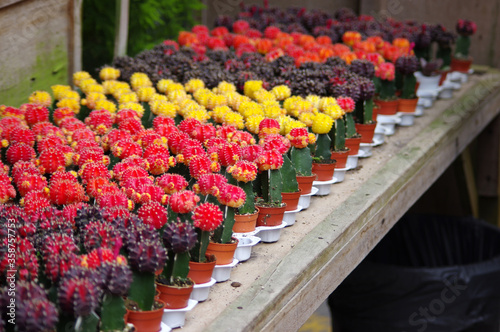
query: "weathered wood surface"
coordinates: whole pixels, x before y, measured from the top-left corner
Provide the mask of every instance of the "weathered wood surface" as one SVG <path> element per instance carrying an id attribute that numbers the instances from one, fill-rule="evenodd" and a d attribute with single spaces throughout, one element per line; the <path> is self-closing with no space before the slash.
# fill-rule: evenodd
<path id="1" fill-rule="evenodd" d="M 421 118 L 417 118 L 414 127 L 401 128 L 381 146 L 374 149 L 374 156 L 360 161 L 361 169 L 347 173 L 345 182 L 333 185 L 331 194 L 324 197 L 313 197 L 310 208 L 299 213 L 296 225 L 284 229 L 278 242 L 271 244 L 260 244 L 253 249 L 252 258 L 233 269 L 230 280 L 212 287 L 209 299 L 187 314 L 183 331 L 296 331 L 326 298 L 361 261 L 398 220 L 460 154 L 494 117 L 500 113 L 500 74 L 495 72 L 481 76 L 476 76 L 456 94 L 455 100 L 439 101 Z M 241 287 L 235 288 L 230 285 L 233 280 L 242 283 Z"/>
<path id="2" fill-rule="evenodd" d="M 8 1 L 9 5 L 0 6 L 0 62 L 0 104 L 16 106 L 27 101 L 28 96 L 35 90 L 50 90 L 50 86 L 54 84 L 66 84 L 68 75 L 68 53 L 69 11 L 68 0 L 26 0 L 22 1 Z"/>

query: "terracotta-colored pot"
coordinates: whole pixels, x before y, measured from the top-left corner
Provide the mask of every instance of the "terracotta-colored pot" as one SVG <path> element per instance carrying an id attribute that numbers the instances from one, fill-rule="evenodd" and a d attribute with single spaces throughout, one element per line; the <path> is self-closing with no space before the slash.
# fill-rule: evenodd
<path id="1" fill-rule="evenodd" d="M 373 108 L 372 113 L 372 121 L 376 121 L 377 120 L 377 116 L 379 112 L 377 111 L 379 110 L 378 106 L 375 105 Z"/>
<path id="2" fill-rule="evenodd" d="M 336 165 L 336 160 L 335 162 L 329 163 L 317 163 L 313 162 L 312 167 L 313 171 L 316 175 L 317 177 L 316 181 L 328 181 L 332 180 L 334 172 Z"/>
<path id="3" fill-rule="evenodd" d="M 233 262 L 235 250 L 237 249 L 238 240 L 233 238 L 234 240 L 233 242 L 225 244 L 217 243 L 213 242 L 209 242 L 206 252 L 208 254 L 216 255 L 217 259 L 216 265 L 225 265 L 230 264 Z"/>
<path id="4" fill-rule="evenodd" d="M 387 101 L 381 100 L 374 100 L 374 103 L 378 106 L 378 110 L 377 111 L 379 115 L 394 115 L 397 113 L 398 105 L 398 99 L 394 100 Z"/>
<path id="5" fill-rule="evenodd" d="M 350 150 L 346 149 L 348 150 L 340 151 L 332 151 L 331 154 L 331 159 L 337 160 L 336 161 L 335 169 L 336 168 L 340 169 L 346 167 L 347 160 Z"/>
<path id="6" fill-rule="evenodd" d="M 409 113 L 413 113 L 415 112 L 418 101 L 418 98 L 414 98 L 412 99 L 399 99 L 398 110 L 398 112 Z"/>
<path id="7" fill-rule="evenodd" d="M 160 331 L 163 314 L 165 306 L 164 302 L 160 300 L 156 300 L 156 303 L 161 303 L 162 307 L 158 309 L 149 311 L 136 311 L 127 309 L 126 322 L 134 325 L 137 331 L 146 332 L 156 332 Z"/>
<path id="8" fill-rule="evenodd" d="M 472 63 L 472 59 L 465 60 L 452 57 L 451 66 L 450 64 L 451 71 L 456 71 L 464 73 L 468 73 L 469 70 Z"/>
<path id="9" fill-rule="evenodd" d="M 277 226 L 282 224 L 283 220 L 284 213 L 286 209 L 286 204 L 282 204 L 284 205 L 280 207 L 275 207 L 259 206 L 260 212 L 259 210 L 259 215 L 257 221 L 257 226 Z"/>
<path id="10" fill-rule="evenodd" d="M 245 214 L 241 215 L 239 214 L 235 214 L 234 219 L 235 217 L 235 222 L 233 226 L 233 232 L 240 233 L 245 233 L 252 232 L 255 230 L 257 218 L 258 216 L 258 208 L 256 208 L 256 211 L 252 214 Z"/>
<path id="11" fill-rule="evenodd" d="M 210 281 L 213 273 L 213 271 L 217 262 L 215 256 L 211 255 L 212 256 L 207 255 L 207 261 L 202 263 L 190 261 L 189 264 L 189 270 L 188 277 L 192 279 L 195 284 L 201 284 L 206 283 Z M 209 256 L 213 258 L 210 262 Z"/>
<path id="12" fill-rule="evenodd" d="M 164 285 L 157 282 L 156 287 L 160 292 L 160 300 L 165 303 L 165 309 L 179 309 L 187 307 L 189 299 L 191 295 L 194 286 L 194 282 L 191 282 L 191 285 L 183 287 L 176 286 L 172 285 Z"/>
<path id="13" fill-rule="evenodd" d="M 313 180 L 314 182 L 316 178 L 316 174 L 313 173 L 311 176 L 296 176 L 299 187 L 300 188 L 302 192 L 301 195 L 305 195 L 311 193 Z"/>
<path id="14" fill-rule="evenodd" d="M 345 146 L 350 149 L 349 154 L 350 155 L 356 155 L 358 154 L 361 141 L 361 137 L 356 137 L 354 138 L 346 138 L 345 141 Z"/>
<path id="15" fill-rule="evenodd" d="M 375 122 L 376 123 L 366 124 L 356 123 L 355 126 L 356 126 L 356 130 L 361 136 L 361 143 L 372 143 L 373 138 L 375 129 L 377 123 Z"/>
<path id="16" fill-rule="evenodd" d="M 160 292 L 157 288 L 156 291 L 155 296 L 155 300 L 159 300 L 160 298 Z"/>
<path id="17" fill-rule="evenodd" d="M 285 211 L 291 211 L 296 210 L 298 206 L 298 202 L 302 193 L 301 187 L 300 189 L 299 187 L 299 191 L 290 193 L 282 192 L 281 194 L 283 203 L 286 203 L 286 206 Z"/>

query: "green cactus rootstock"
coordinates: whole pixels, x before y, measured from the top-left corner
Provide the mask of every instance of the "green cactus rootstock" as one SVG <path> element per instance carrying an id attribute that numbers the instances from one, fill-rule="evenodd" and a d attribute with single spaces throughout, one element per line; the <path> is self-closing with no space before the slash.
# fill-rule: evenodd
<path id="1" fill-rule="evenodd" d="M 457 39 L 455 49 L 455 54 L 457 57 L 464 58 L 468 58 L 469 56 L 469 52 L 471 41 L 470 42 L 470 37 L 466 36 L 459 36 Z"/>
<path id="2" fill-rule="evenodd" d="M 404 75 L 403 82 L 403 86 L 401 96 L 401 98 L 406 99 L 410 99 L 415 98 L 415 89 L 417 81 L 415 76 L 413 74 L 409 75 Z"/>
<path id="3" fill-rule="evenodd" d="M 265 171 L 268 175 L 263 178 L 262 185 L 262 195 L 265 202 L 275 204 L 281 204 L 282 202 L 281 191 L 282 193 L 282 180 L 281 173 L 279 169 Z"/>
<path id="4" fill-rule="evenodd" d="M 173 284 L 175 283 L 175 280 L 186 280 L 189 272 L 189 267 L 190 255 L 189 250 L 185 252 L 175 254 L 173 265 L 171 278 L 170 279 L 170 283 Z"/>
<path id="5" fill-rule="evenodd" d="M 340 118 L 336 120 L 335 119 L 334 126 L 333 124 L 331 131 L 330 129 L 329 135 L 332 141 L 332 149 L 335 151 L 343 151 L 345 148 L 345 124 L 344 119 Z"/>
<path id="6" fill-rule="evenodd" d="M 322 160 L 330 160 L 331 158 L 331 140 L 328 134 L 319 134 L 317 138 L 316 145 L 315 153 L 315 157 L 319 158 Z"/>
<path id="7" fill-rule="evenodd" d="M 346 132 L 346 138 L 351 138 L 355 136 L 356 134 L 355 122 L 354 120 L 353 113 L 347 113 L 345 114 Z"/>
<path id="8" fill-rule="evenodd" d="M 366 100 L 364 103 L 363 118 L 363 122 L 361 123 L 368 124 L 369 124 L 373 122 L 373 113 L 374 103 L 373 98 Z"/>
<path id="9" fill-rule="evenodd" d="M 447 46 L 438 46 L 438 48 L 436 54 L 436 58 L 440 59 L 443 61 L 440 69 L 449 67 L 451 65 L 452 51 L 451 47 Z"/>
<path id="10" fill-rule="evenodd" d="M 245 192 L 246 194 L 246 198 L 245 202 L 238 210 L 239 214 L 250 214 L 255 212 L 255 195 L 254 191 L 253 184 L 252 182 L 238 182 L 238 186 L 242 188 Z"/>
<path id="11" fill-rule="evenodd" d="M 389 100 L 395 98 L 396 90 L 396 88 L 394 80 L 380 80 L 380 85 L 379 98 L 383 100 Z"/>
<path id="12" fill-rule="evenodd" d="M 136 271 L 133 271 L 133 277 L 131 285 L 129 290 L 128 297 L 131 300 L 137 303 L 137 304 L 142 311 L 150 311 L 153 307 L 155 294 L 156 290 L 155 283 L 155 274 L 148 272 L 144 273 Z"/>
<path id="13" fill-rule="evenodd" d="M 305 176 L 312 176 L 312 159 L 311 150 L 307 147 L 300 149 L 293 147 L 290 152 L 291 161 L 298 175 Z"/>
<path id="14" fill-rule="evenodd" d="M 230 243 L 231 241 L 232 236 L 233 232 L 232 231 L 235 221 L 235 208 L 227 206 L 225 206 L 224 216 L 223 229 L 221 240 L 221 243 L 225 244 L 226 243 Z"/>
<path id="15" fill-rule="evenodd" d="M 106 293 L 103 298 L 100 317 L 101 316 L 100 331 L 121 331 L 125 328 L 125 323 L 123 318 L 126 314 L 126 310 L 124 300 L 122 296 L 114 295 Z"/>
<path id="16" fill-rule="evenodd" d="M 191 260 L 195 262 L 199 262 L 201 263 L 206 262 L 206 258 L 205 255 L 210 239 L 210 231 L 202 231 L 201 229 L 197 228 L 195 230 L 197 234 L 199 241 L 197 241 L 195 245 L 190 252 L 191 254 Z"/>
<path id="17" fill-rule="evenodd" d="M 297 175 L 296 171 L 289 157 L 285 154 L 286 155 L 283 155 L 284 162 L 282 168 L 280 169 L 282 177 L 283 184 L 282 191 L 288 193 L 297 192 L 299 189 L 297 179 L 296 177 Z"/>

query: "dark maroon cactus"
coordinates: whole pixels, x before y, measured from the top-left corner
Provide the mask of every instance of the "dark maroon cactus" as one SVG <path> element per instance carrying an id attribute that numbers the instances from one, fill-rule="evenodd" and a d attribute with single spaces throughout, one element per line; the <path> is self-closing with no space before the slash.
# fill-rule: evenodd
<path id="1" fill-rule="evenodd" d="M 90 280 L 86 278 L 65 278 L 60 282 L 58 293 L 58 302 L 62 311 L 67 314 L 75 317 L 86 316 L 96 309 L 99 303 L 99 291 L 97 286 Z"/>
<path id="2" fill-rule="evenodd" d="M 118 296 L 122 296 L 126 295 L 132 282 L 132 272 L 128 265 L 120 264 L 116 262 L 104 262 L 99 269 L 104 280 L 104 287 L 103 291 L 110 294 Z"/>
<path id="3" fill-rule="evenodd" d="M 375 72 L 375 68 L 372 62 L 365 60 L 361 59 L 357 59 L 352 61 L 350 67 L 349 66 L 350 71 L 355 73 L 366 78 L 371 79 L 374 77 Z"/>
<path id="4" fill-rule="evenodd" d="M 163 243 L 167 251 L 172 251 L 176 253 L 180 253 L 189 251 L 195 246 L 197 239 L 197 235 L 194 228 L 191 224 L 182 222 L 175 222 L 167 224 L 164 230 L 163 235 Z"/>
<path id="5" fill-rule="evenodd" d="M 79 264 L 80 259 L 77 255 L 78 249 L 72 237 L 62 234 L 53 234 L 45 238 L 44 244 L 42 250 L 42 255 L 45 266 L 45 273 L 49 280 L 56 282 L 62 278 L 68 270 L 74 266 Z"/>
<path id="6" fill-rule="evenodd" d="M 129 263 L 133 270 L 140 272 L 153 273 L 163 267 L 167 259 L 166 252 L 160 241 L 158 233 L 152 226 L 146 225 L 141 225 L 134 228 L 129 228 L 127 236 L 124 239 L 125 248 L 128 253 Z"/>
<path id="7" fill-rule="evenodd" d="M 33 282 L 27 282 L 19 281 L 16 285 L 16 300 L 15 304 L 16 326 L 16 330 L 21 331 L 30 331 L 37 332 L 50 331 L 54 330 L 58 319 L 58 313 L 54 304 L 49 301 L 45 290 Z M 2 305 L 2 309 L 7 308 Z"/>
<path id="8" fill-rule="evenodd" d="M 403 75 L 411 75 L 418 70 L 418 66 L 419 64 L 418 59 L 416 56 L 410 55 L 403 55 L 398 58 L 395 63 L 396 70 L 397 70 Z"/>
<path id="9" fill-rule="evenodd" d="M 354 81 L 357 86 L 358 86 L 360 91 L 359 100 L 365 100 L 363 101 L 369 100 L 374 97 L 375 91 L 375 86 L 372 80 L 365 77 L 360 76 Z"/>
<path id="10" fill-rule="evenodd" d="M 122 243 L 120 233 L 113 225 L 109 223 L 97 222 L 92 222 L 87 225 L 82 233 L 83 244 L 88 253 L 92 250 L 92 249 L 102 247 L 113 249 L 118 242 Z"/>
<path id="11" fill-rule="evenodd" d="M 74 218 L 76 227 L 78 231 L 80 231 L 84 229 L 86 225 L 92 222 L 98 222 L 103 220 L 102 211 L 99 207 L 91 205 L 92 206 L 86 206 L 78 210 L 77 213 L 76 217 Z"/>

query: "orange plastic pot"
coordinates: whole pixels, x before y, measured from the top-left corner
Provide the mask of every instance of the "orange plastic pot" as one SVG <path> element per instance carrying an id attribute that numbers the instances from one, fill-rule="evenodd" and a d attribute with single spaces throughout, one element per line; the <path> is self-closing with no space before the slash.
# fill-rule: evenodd
<path id="1" fill-rule="evenodd" d="M 160 331 L 163 314 L 165 306 L 164 302 L 160 300 L 156 300 L 156 303 L 161 303 L 161 308 L 149 311 L 136 311 L 127 309 L 126 319 L 127 323 L 130 323 L 134 325 L 137 331 L 146 332 L 156 332 Z"/>
<path id="2" fill-rule="evenodd" d="M 346 166 L 347 159 L 350 150 L 347 150 L 343 151 L 332 151 L 331 154 L 331 159 L 332 159 L 336 160 L 336 164 L 335 168 L 340 168 L 338 169 L 345 168 Z"/>
<path id="3" fill-rule="evenodd" d="M 189 264 L 189 270 L 188 277 L 192 279 L 195 284 L 201 284 L 206 283 L 210 281 L 213 273 L 213 271 L 217 262 L 215 256 L 211 256 L 213 259 L 210 261 L 207 256 L 207 261 L 202 263 L 190 261 Z"/>
<path id="4" fill-rule="evenodd" d="M 282 224 L 285 210 L 286 210 L 286 204 L 282 204 L 284 205 L 280 207 L 275 207 L 259 206 L 259 213 L 257 221 L 257 226 L 277 226 Z"/>
<path id="5" fill-rule="evenodd" d="M 380 115 L 394 115 L 397 113 L 398 107 L 398 99 L 394 100 L 387 101 L 381 100 L 374 100 L 374 102 L 378 107 L 377 113 Z"/>
<path id="6" fill-rule="evenodd" d="M 334 172 L 336 165 L 336 160 L 335 162 L 329 163 L 313 163 L 312 166 L 313 171 L 316 175 L 317 177 L 316 181 L 329 181 L 333 178 Z"/>
<path id="7" fill-rule="evenodd" d="M 286 206 L 285 211 L 291 211 L 296 210 L 298 206 L 298 202 L 303 191 L 299 188 L 300 189 L 296 192 L 289 193 L 283 192 L 281 194 L 283 203 L 286 203 Z"/>
<path id="8" fill-rule="evenodd" d="M 361 137 L 356 137 L 354 138 L 346 138 L 345 141 L 345 146 L 350 149 L 348 156 L 349 155 L 356 155 L 358 154 L 361 141 Z"/>
<path id="9" fill-rule="evenodd" d="M 305 195 L 311 193 L 313 180 L 314 182 L 316 178 L 316 174 L 313 173 L 311 176 L 296 176 L 297 181 L 299 186 L 299 188 L 302 192 L 301 195 Z"/>
<path id="10" fill-rule="evenodd" d="M 372 143 L 373 138 L 375 129 L 377 123 L 375 122 L 376 123 L 366 124 L 355 123 L 356 129 L 356 130 L 361 136 L 361 143 Z"/>
<path id="11" fill-rule="evenodd" d="M 451 71 L 456 71 L 464 73 L 468 73 L 469 70 L 472 63 L 472 59 L 465 60 L 452 57 L 450 68 L 451 68 Z"/>
<path id="12" fill-rule="evenodd" d="M 165 309 L 179 309 L 187 307 L 189 299 L 193 289 L 194 283 L 195 282 L 191 282 L 191 285 L 183 287 L 176 286 L 172 285 L 164 285 L 156 282 L 156 289 L 160 291 L 160 300 L 165 303 Z"/>
<path id="13" fill-rule="evenodd" d="M 235 222 L 233 226 L 233 232 L 240 233 L 245 233 L 254 231 L 256 227 L 256 225 L 258 214 L 258 208 L 256 208 L 256 211 L 252 214 L 235 214 L 234 219 L 235 217 Z"/>
<path id="14" fill-rule="evenodd" d="M 230 264 L 233 262 L 235 250 L 237 249 L 238 240 L 233 238 L 234 240 L 233 242 L 225 244 L 210 242 L 206 251 L 206 254 L 216 255 L 217 259 L 216 265 L 225 265 Z"/>
<path id="15" fill-rule="evenodd" d="M 418 101 L 418 98 L 414 98 L 412 99 L 399 99 L 398 110 L 398 112 L 409 113 L 413 113 L 415 112 Z"/>

